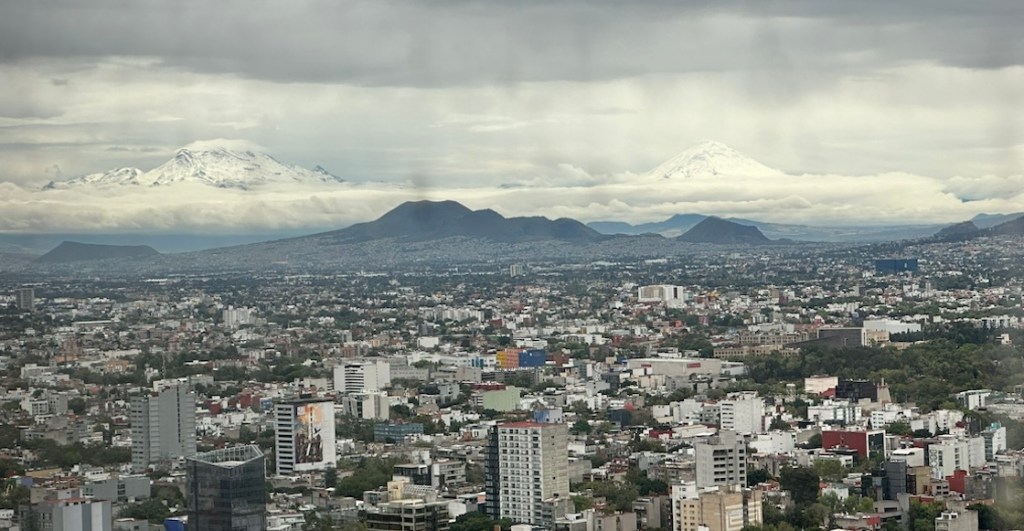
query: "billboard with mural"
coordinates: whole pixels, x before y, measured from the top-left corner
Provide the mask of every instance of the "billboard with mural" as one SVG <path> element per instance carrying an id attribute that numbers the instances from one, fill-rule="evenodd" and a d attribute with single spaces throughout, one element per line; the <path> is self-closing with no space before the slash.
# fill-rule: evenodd
<path id="1" fill-rule="evenodd" d="M 329 465 L 334 466 L 336 459 L 333 402 L 308 402 L 294 405 L 295 409 L 295 467 L 295 471 L 306 470 L 323 469 Z"/>

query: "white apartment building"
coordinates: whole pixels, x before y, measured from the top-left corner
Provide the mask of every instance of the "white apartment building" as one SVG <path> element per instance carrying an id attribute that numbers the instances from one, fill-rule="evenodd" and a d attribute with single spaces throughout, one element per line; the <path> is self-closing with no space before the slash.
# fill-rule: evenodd
<path id="1" fill-rule="evenodd" d="M 807 414 L 808 420 L 819 424 L 834 422 L 841 422 L 847 425 L 852 425 L 856 424 L 860 421 L 862 414 L 862 408 L 854 403 L 849 401 L 841 400 L 825 400 L 822 404 L 809 406 Z"/>
<path id="2" fill-rule="evenodd" d="M 932 468 L 932 476 L 938 480 L 952 475 L 957 468 L 968 472 L 971 468 L 984 465 L 986 461 L 985 450 L 985 441 L 983 437 L 969 437 L 962 435 L 943 435 L 938 437 L 938 441 L 928 446 L 928 463 Z"/>
<path id="3" fill-rule="evenodd" d="M 254 309 L 250 308 L 235 308 L 230 306 L 222 311 L 222 315 L 223 327 L 231 329 L 235 329 L 245 325 L 256 324 L 256 313 Z"/>
<path id="4" fill-rule="evenodd" d="M 343 413 L 349 416 L 365 420 L 388 420 L 390 417 L 390 397 L 385 393 L 356 393 L 341 398 L 341 406 Z"/>
<path id="5" fill-rule="evenodd" d="M 992 391 L 987 389 L 977 389 L 973 390 L 969 390 L 957 393 L 956 398 L 958 403 L 970 410 L 976 410 L 986 406 L 988 397 L 991 395 Z"/>
<path id="6" fill-rule="evenodd" d="M 386 361 L 375 360 L 369 361 L 351 362 L 335 365 L 333 371 L 334 391 L 341 394 L 351 393 L 378 392 L 388 387 L 391 383 L 390 368 L 390 363 Z"/>
<path id="7" fill-rule="evenodd" d="M 896 404 L 888 403 L 881 409 L 870 412 L 870 427 L 873 429 L 882 429 L 895 422 L 909 422 L 914 416 L 914 411 L 909 408 L 903 408 Z"/>
<path id="8" fill-rule="evenodd" d="M 720 429 L 724 431 L 732 431 L 744 435 L 760 433 L 764 431 L 764 403 L 762 398 L 758 397 L 756 393 L 738 393 L 719 402 Z"/>

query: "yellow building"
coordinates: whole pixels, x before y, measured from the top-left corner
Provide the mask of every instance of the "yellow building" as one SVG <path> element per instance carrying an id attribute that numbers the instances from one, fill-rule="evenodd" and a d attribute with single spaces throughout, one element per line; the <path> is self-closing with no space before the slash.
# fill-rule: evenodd
<path id="1" fill-rule="evenodd" d="M 698 489 L 694 483 L 672 486 L 673 520 L 673 531 L 739 531 L 746 525 L 757 526 L 763 524 L 762 503 L 762 494 L 760 490 L 748 489 L 735 485 Z"/>
<path id="2" fill-rule="evenodd" d="M 496 363 L 499 368 L 504 369 L 515 369 L 519 368 L 519 361 L 521 349 L 511 348 L 513 349 L 507 349 L 499 350 L 496 355 Z"/>

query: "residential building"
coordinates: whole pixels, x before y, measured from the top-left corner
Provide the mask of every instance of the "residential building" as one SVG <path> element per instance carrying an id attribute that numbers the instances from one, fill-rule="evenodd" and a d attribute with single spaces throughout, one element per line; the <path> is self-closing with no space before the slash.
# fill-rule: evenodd
<path id="1" fill-rule="evenodd" d="M 134 471 L 143 472 L 152 466 L 161 466 L 176 458 L 190 457 L 196 453 L 196 395 L 187 384 L 163 385 L 159 390 L 149 391 L 132 397 L 130 414 L 132 443 L 132 466 Z"/>
<path id="2" fill-rule="evenodd" d="M 365 522 L 367 531 L 448 531 L 449 525 L 448 502 L 429 502 L 419 499 L 389 501 L 366 511 Z"/>
<path id="3" fill-rule="evenodd" d="M 509 518 L 516 522 L 549 527 L 554 524 L 545 518 L 545 502 L 551 503 L 554 498 L 569 500 L 569 483 L 567 442 L 568 430 L 565 424 L 545 424 L 533 422 L 517 422 L 497 425 L 491 429 L 485 464 L 485 511 L 493 518 Z"/>
<path id="4" fill-rule="evenodd" d="M 696 467 L 696 487 L 701 488 L 719 485 L 745 485 L 747 477 L 747 468 L 746 442 L 733 431 L 721 431 L 718 435 L 695 445 Z"/>
<path id="5" fill-rule="evenodd" d="M 35 303 L 34 288 L 21 288 L 16 291 L 15 298 L 17 308 L 22 311 L 35 311 Z"/>
<path id="6" fill-rule="evenodd" d="M 673 515 L 673 531 L 738 531 L 747 526 L 757 526 L 763 523 L 762 503 L 763 493 L 756 489 L 748 489 L 738 485 L 704 488 L 698 488 L 693 482 L 672 486 L 671 494 Z"/>
<path id="7" fill-rule="evenodd" d="M 386 389 L 391 383 L 391 373 L 390 362 L 375 360 L 371 361 L 350 362 L 335 365 L 333 371 L 334 391 L 340 394 L 372 392 L 376 392 Z"/>
<path id="8" fill-rule="evenodd" d="M 368 420 L 388 420 L 390 417 L 390 399 L 386 393 L 357 393 L 340 398 L 342 412 L 346 415 L 359 419 Z"/>
<path id="9" fill-rule="evenodd" d="M 976 410 L 985 407 L 989 396 L 991 395 L 992 391 L 988 389 L 975 389 L 957 393 L 956 398 L 957 402 L 964 407 L 970 410 Z"/>
<path id="10" fill-rule="evenodd" d="M 310 398 L 283 401 L 275 405 L 275 444 L 276 470 L 279 475 L 289 475 L 299 472 L 332 468 L 336 466 L 334 402 L 329 398 Z"/>
<path id="11" fill-rule="evenodd" d="M 79 489 L 71 489 L 32 505 L 30 510 L 25 515 L 28 522 L 22 521 L 22 529 L 46 531 L 112 531 L 113 522 L 111 501 L 81 496 Z"/>
<path id="12" fill-rule="evenodd" d="M 971 471 L 971 444 L 969 439 L 952 435 L 943 435 L 938 437 L 938 440 L 928 445 L 928 463 L 932 470 L 932 477 L 936 479 L 946 478 L 953 475 L 956 470 Z"/>
<path id="13" fill-rule="evenodd" d="M 265 467 L 265 457 L 256 445 L 247 445 L 220 449 L 195 455 L 186 461 L 186 487 L 188 511 L 188 531 L 265 531 L 267 526 Z"/>
<path id="14" fill-rule="evenodd" d="M 993 461 L 996 455 L 1007 450 L 1007 441 L 1006 428 L 996 421 L 987 428 L 981 431 L 981 435 L 984 440 L 985 452 L 985 461 Z"/>
<path id="15" fill-rule="evenodd" d="M 740 435 L 758 434 L 764 430 L 764 406 L 763 399 L 758 397 L 756 393 L 738 393 L 719 402 L 720 428 L 724 431 L 732 431 Z"/>
<path id="16" fill-rule="evenodd" d="M 965 510 L 963 511 L 945 511 L 935 518 L 935 531 L 978 531 L 979 527 L 978 512 Z"/>

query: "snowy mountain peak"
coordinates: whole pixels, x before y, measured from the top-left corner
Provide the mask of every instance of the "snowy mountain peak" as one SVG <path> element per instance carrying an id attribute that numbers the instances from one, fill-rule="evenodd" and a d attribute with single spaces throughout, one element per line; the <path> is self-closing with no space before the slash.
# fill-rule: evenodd
<path id="1" fill-rule="evenodd" d="M 691 147 L 685 151 L 661 164 L 649 173 L 651 177 L 662 179 L 690 178 L 723 175 L 751 176 L 766 175 L 778 175 L 779 171 L 768 167 L 750 158 L 722 143 L 714 141 L 706 141 Z"/>
<path id="2" fill-rule="evenodd" d="M 164 187 L 182 184 L 200 184 L 214 187 L 247 190 L 275 184 L 319 184 L 345 182 L 318 166 L 315 170 L 283 164 L 266 153 L 245 149 L 233 149 L 229 147 L 205 144 L 200 147 L 189 146 L 176 150 L 173 157 L 161 165 L 147 172 L 134 168 L 122 168 L 102 173 L 87 175 L 50 183 L 43 189 L 57 189 L 84 186 L 113 186 L 132 185 L 150 187 Z"/>

